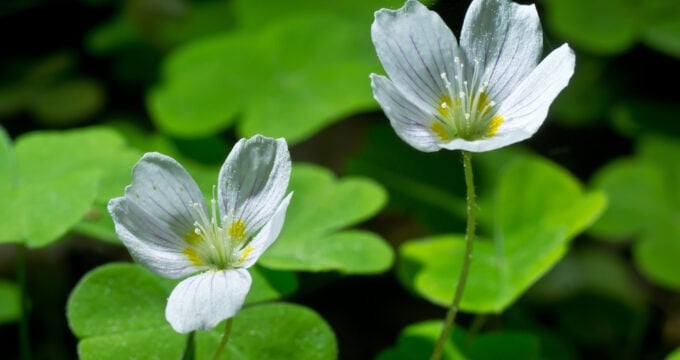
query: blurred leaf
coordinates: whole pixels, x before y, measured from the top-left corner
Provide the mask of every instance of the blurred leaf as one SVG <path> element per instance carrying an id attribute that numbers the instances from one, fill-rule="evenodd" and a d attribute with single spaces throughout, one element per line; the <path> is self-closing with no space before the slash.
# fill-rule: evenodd
<path id="1" fill-rule="evenodd" d="M 613 54 L 622 52 L 633 45 L 640 27 L 639 7 L 641 2 L 633 0 L 544 0 L 548 24 L 564 39 L 575 46 L 582 47 L 590 52 L 597 54 Z"/>
<path id="2" fill-rule="evenodd" d="M 645 17 L 649 26 L 642 33 L 642 41 L 647 45 L 657 50 L 678 58 L 680 58 L 680 3 L 674 0 L 648 0 L 644 2 L 646 12 Z"/>
<path id="3" fill-rule="evenodd" d="M 422 359 L 426 358 L 431 354 L 433 350 L 442 328 L 443 322 L 436 320 L 413 324 L 408 326 L 401 331 L 397 339 L 396 345 L 381 352 L 375 360 L 403 360 Z M 453 343 L 460 344 L 462 339 L 466 336 L 460 328 L 454 327 L 449 337 L 449 341 L 445 344 L 442 355 L 442 360 L 465 360 L 466 358 Z"/>
<path id="4" fill-rule="evenodd" d="M 666 360 L 680 360 L 680 348 L 678 348 L 675 350 L 664 359 Z"/>
<path id="5" fill-rule="evenodd" d="M 640 323 L 640 315 L 638 311 L 615 299 L 583 294 L 559 305 L 555 312 L 558 318 L 559 327 L 565 330 L 567 336 L 584 346 L 596 346 L 602 348 L 605 354 L 609 354 L 614 358 L 620 358 L 628 356 L 637 341 L 636 336 L 644 336 L 646 331 L 644 324 Z"/>
<path id="6" fill-rule="evenodd" d="M 347 169 L 351 173 L 371 177 L 385 187 L 390 193 L 390 205 L 397 209 L 403 209 L 416 216 L 419 221 L 433 232 L 449 232 L 458 228 L 463 230 L 466 211 L 464 177 L 460 152 L 443 151 L 428 153 L 416 151 L 398 138 L 386 120 L 371 127 L 363 149 L 352 158 Z M 513 146 L 496 151 L 476 154 L 474 163 L 475 173 L 478 180 L 477 188 L 482 202 L 490 200 L 486 190 L 493 189 L 500 170 L 514 158 L 527 153 L 521 146 Z"/>
<path id="7" fill-rule="evenodd" d="M 375 273 L 385 271 L 391 266 L 394 255 L 389 245 L 377 235 L 363 230 L 343 230 L 343 228 L 356 224 L 373 216 L 384 206 L 386 199 L 385 191 L 377 184 L 365 178 L 347 177 L 338 180 L 327 170 L 312 165 L 294 164 L 289 188 L 294 193 L 283 230 L 278 239 L 260 260 L 260 264 L 275 269 L 314 271 L 326 271 L 333 270 L 345 273 Z"/>
<path id="8" fill-rule="evenodd" d="M 627 304 L 635 309 L 643 309 L 645 298 L 643 291 L 636 283 L 635 276 L 630 270 L 627 262 L 615 253 L 595 248 L 587 248 L 568 253 L 555 267 L 532 287 L 527 296 L 534 300 L 540 300 L 547 303 L 551 303 L 573 297 L 583 293 L 601 295 Z"/>
<path id="9" fill-rule="evenodd" d="M 102 108 L 105 98 L 104 90 L 98 82 L 89 79 L 75 79 L 61 82 L 43 90 L 35 96 L 28 110 L 38 119 L 46 124 L 59 126 L 70 125 L 94 115 L 98 110 Z"/>
<path id="10" fill-rule="evenodd" d="M 11 282 L 0 280 L 0 324 L 3 324 L 16 321 L 21 318 L 21 307 L 20 290 L 19 286 Z"/>
<path id="11" fill-rule="evenodd" d="M 593 186 L 606 192 L 609 200 L 609 206 L 602 216 L 590 229 L 592 233 L 600 237 L 604 237 L 608 240 L 626 239 L 636 235 L 653 225 L 667 206 L 658 206 L 666 202 L 663 189 L 663 174 L 654 166 L 630 159 L 622 159 L 611 162 L 599 170 L 592 180 Z"/>
<path id="12" fill-rule="evenodd" d="M 593 178 L 593 184 L 604 191 L 611 200 L 609 209 L 604 213 L 602 220 L 593 227 L 594 233 L 600 237 L 609 240 L 625 237 L 638 237 L 633 244 L 633 253 L 636 265 L 645 276 L 658 285 L 680 291 L 680 279 L 677 275 L 677 263 L 680 258 L 680 189 L 680 144 L 674 139 L 655 136 L 644 136 L 638 143 L 636 155 L 632 158 L 617 160 L 601 169 Z"/>
<path id="13" fill-rule="evenodd" d="M 385 187 L 390 193 L 390 205 L 399 209 L 406 209 L 425 225 L 434 230 L 450 231 L 455 218 L 465 218 L 464 182 L 460 154 L 456 152 L 444 151 L 433 153 L 424 153 L 416 151 L 398 138 L 386 120 L 369 129 L 368 135 L 363 149 L 352 158 L 347 169 L 351 173 L 371 177 Z"/>
<path id="14" fill-rule="evenodd" d="M 120 13 L 93 29 L 87 36 L 86 43 L 89 51 L 98 55 L 110 55 L 117 52 L 125 52 L 138 45 L 152 45 L 158 48 L 165 49 L 174 47 L 182 43 L 202 36 L 229 29 L 233 27 L 232 11 L 230 1 L 215 1 L 188 2 L 180 1 L 166 1 L 162 2 L 146 1 L 140 1 L 124 3 Z"/>
<path id="15" fill-rule="evenodd" d="M 669 121 L 669 119 L 677 119 L 680 108 L 677 103 L 667 102 L 656 100 L 643 99 L 641 100 L 629 100 L 612 108 L 611 115 L 612 124 L 615 129 L 626 136 L 633 138 L 638 138 L 641 134 L 656 133 L 660 133 L 668 135 L 680 135 L 680 122 L 676 121 Z"/>
<path id="16" fill-rule="evenodd" d="M 175 333 L 163 317 L 166 300 L 177 281 L 160 278 L 135 264 L 110 264 L 98 268 L 85 275 L 73 291 L 67 304 L 67 316 L 72 330 L 79 339 L 79 356 L 84 359 L 107 359 L 148 358 L 179 358 L 185 347 L 187 336 Z M 246 307 L 235 317 L 232 333 L 225 357 L 236 359 L 278 358 L 283 359 L 333 359 L 338 349 L 333 334 L 327 324 L 315 312 L 297 305 L 283 304 L 268 304 L 259 306 Z M 198 332 L 197 337 L 197 359 L 207 359 L 213 353 L 222 332 L 222 327 L 218 326 L 213 332 Z M 261 275 L 256 270 L 249 299 L 269 300 L 282 294 L 271 290 L 280 285 L 260 284 Z M 287 274 L 284 278 L 282 283 L 291 283 Z"/>
<path id="17" fill-rule="evenodd" d="M 341 5 L 348 10 L 337 13 L 332 11 L 333 6 L 314 12 L 314 16 L 304 13 L 282 16 L 264 26 L 207 37 L 177 50 L 166 59 L 163 74 L 164 81 L 148 96 L 148 106 L 158 127 L 169 134 L 180 137 L 195 137 L 213 133 L 229 127 L 238 115 L 239 121 L 237 129 L 240 136 L 250 136 L 256 133 L 277 137 L 286 137 L 290 144 L 303 140 L 333 122 L 357 112 L 377 108 L 365 76 L 380 69 L 370 38 L 369 29 L 372 18 L 365 8 L 352 9 L 351 5 Z M 292 10 L 298 8 L 286 3 Z"/>
<path id="18" fill-rule="evenodd" d="M 607 64 L 601 60 L 579 54 L 579 58 L 574 75 L 571 79 L 568 86 L 561 92 L 550 109 L 550 114 L 562 124 L 573 127 L 600 124 L 609 116 L 609 104 L 611 100 L 611 82 L 603 81 L 603 73 L 606 68 Z"/>
<path id="19" fill-rule="evenodd" d="M 106 95 L 104 90 L 100 83 L 90 78 L 74 78 L 68 74 L 74 66 L 76 61 L 75 57 L 67 53 L 58 53 L 28 64 L 26 71 L 14 82 L 6 85 L 0 89 L 0 117 L 9 117 L 26 110 L 37 120 L 47 125 L 54 126 L 64 126 L 76 124 L 92 116 L 103 107 Z"/>
<path id="20" fill-rule="evenodd" d="M 483 333 L 478 335 L 470 342 L 463 331 L 455 327 L 444 349 L 442 360 L 467 359 L 481 360 L 490 359 L 541 359 L 540 342 L 533 334 L 509 331 Z M 430 355 L 439 336 L 442 325 L 442 321 L 428 321 L 407 326 L 400 333 L 395 347 L 385 350 L 378 356 L 376 360 L 405 360 L 426 358 Z"/>
<path id="21" fill-rule="evenodd" d="M 246 0 L 235 0 L 235 9 L 238 15 L 239 25 L 245 28 L 255 28 L 265 26 L 273 20 L 270 16 L 266 16 L 266 14 L 276 14 L 277 17 L 289 17 L 302 14 L 308 17 L 312 17 L 319 14 L 328 13 L 340 14 L 344 15 L 349 14 L 356 16 L 364 23 L 369 26 L 373 18 L 373 13 L 381 8 L 397 8 L 403 5 L 403 0 L 375 0 L 371 1 L 359 0 L 344 0 L 328 2 L 323 2 L 312 0 L 296 0 L 284 2 L 273 0 L 250 1 Z"/>
<path id="22" fill-rule="evenodd" d="M 626 0 L 544 0 L 548 24 L 564 39 L 578 48 L 582 48 L 594 54 L 618 54 L 632 47 L 637 41 L 641 41 L 647 45 L 657 50 L 676 57 L 680 57 L 680 4 L 675 0 L 648 0 L 644 1 Z"/>
<path id="23" fill-rule="evenodd" d="M 595 220 L 605 206 L 605 198 L 601 193 L 584 191 L 576 179 L 569 173 L 548 161 L 536 158 L 525 158 L 513 162 L 506 167 L 497 184 L 493 205 L 494 233 L 492 242 L 481 237 L 476 240 L 474 254 L 466 289 L 460 306 L 462 310 L 481 313 L 492 312 L 501 312 L 510 305 L 559 260 L 566 251 L 570 240 Z M 398 266 L 398 274 L 403 284 L 428 300 L 447 307 L 453 297 L 464 251 L 464 235 L 445 235 L 407 242 L 400 247 L 401 260 Z"/>

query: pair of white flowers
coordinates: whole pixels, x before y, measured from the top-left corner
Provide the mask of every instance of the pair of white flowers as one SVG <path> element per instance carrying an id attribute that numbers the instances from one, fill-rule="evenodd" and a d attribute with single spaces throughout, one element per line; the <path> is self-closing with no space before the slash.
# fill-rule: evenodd
<path id="1" fill-rule="evenodd" d="M 505 0 L 473 0 L 465 17 L 459 45 L 454 35 L 439 16 L 415 0 L 408 0 L 400 10 L 378 10 L 372 28 L 372 37 L 379 57 L 389 77 L 370 74 L 374 94 L 398 135 L 417 150 L 459 149 L 478 152 L 492 150 L 530 137 L 545 119 L 550 104 L 573 75 L 574 54 L 566 44 L 555 50 L 541 62 L 542 33 L 535 7 L 518 5 Z M 182 166 L 173 159 L 157 153 L 146 153 L 133 169 L 133 180 L 122 197 L 111 200 L 109 207 L 118 234 L 136 261 L 163 277 L 180 278 L 197 273 L 180 282 L 169 296 L 165 317 L 176 331 L 184 333 L 199 329 L 210 329 L 223 320 L 234 316 L 242 306 L 251 284 L 251 277 L 247 270 L 279 235 L 292 194 L 285 195 L 291 171 L 290 155 L 285 141 L 258 136 L 237 143 L 220 170 L 216 198 L 214 192 L 208 208 L 198 186 Z"/>

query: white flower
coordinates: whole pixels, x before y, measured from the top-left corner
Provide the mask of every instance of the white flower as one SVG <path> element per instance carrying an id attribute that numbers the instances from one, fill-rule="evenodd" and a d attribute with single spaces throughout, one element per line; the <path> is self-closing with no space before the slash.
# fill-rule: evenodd
<path id="1" fill-rule="evenodd" d="M 132 184 L 126 187 L 124 196 L 110 200 L 108 208 L 114 220 L 117 234 L 128 248 L 134 259 L 159 275 L 170 278 L 180 278 L 200 272 L 180 282 L 171 293 L 166 308 L 166 318 L 176 331 L 185 333 L 198 329 L 209 330 L 223 320 L 232 317 L 240 310 L 251 285 L 251 276 L 247 270 L 279 235 L 292 194 L 284 197 L 288 185 L 291 168 L 290 157 L 285 139 L 272 139 L 257 135 L 249 139 L 241 139 L 228 156 L 219 173 L 216 200 L 214 187 L 210 211 L 197 184 L 180 164 L 170 157 L 157 153 L 146 153 L 132 170 Z"/>
<path id="2" fill-rule="evenodd" d="M 516 4 L 506 0 L 473 0 L 465 16 L 459 47 L 456 38 L 440 17 L 415 0 L 408 0 L 400 10 L 382 9 L 376 12 L 372 28 L 372 38 L 379 58 L 389 78 L 371 73 L 373 92 L 396 132 L 403 140 L 418 150 L 430 152 L 442 149 L 459 149 L 476 152 L 492 150 L 526 139 L 535 133 L 546 117 L 551 102 L 566 85 L 573 73 L 575 58 L 571 49 L 565 44 L 553 51 L 539 63 L 542 51 L 542 31 L 535 7 Z"/>

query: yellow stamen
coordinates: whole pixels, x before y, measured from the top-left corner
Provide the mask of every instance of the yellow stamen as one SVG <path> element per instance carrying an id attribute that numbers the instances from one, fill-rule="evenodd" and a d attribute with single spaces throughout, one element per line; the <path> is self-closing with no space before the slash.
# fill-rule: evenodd
<path id="1" fill-rule="evenodd" d="M 250 245 L 248 245 L 243 251 L 241 256 L 239 260 L 239 264 L 244 262 L 248 256 L 253 250 L 253 247 Z"/>
<path id="2" fill-rule="evenodd" d="M 442 95 L 439 102 L 438 107 L 438 111 L 442 116 L 447 117 L 449 116 L 452 106 L 452 100 L 450 96 L 446 95 Z"/>
<path id="3" fill-rule="evenodd" d="M 202 241 L 202 236 L 194 230 L 192 230 L 186 235 L 184 237 L 185 242 L 191 245 L 195 245 L 201 241 Z"/>
<path id="4" fill-rule="evenodd" d="M 231 238 L 232 239 L 238 241 L 242 241 L 246 236 L 246 231 L 244 222 L 240 219 L 238 219 L 231 224 L 228 230 L 228 234 Z"/>
<path id="5" fill-rule="evenodd" d="M 434 121 L 430 126 L 430 129 L 443 141 L 449 141 L 451 138 L 447 135 L 446 130 L 442 124 L 438 122 Z"/>
<path id="6" fill-rule="evenodd" d="M 489 123 L 489 127 L 487 132 L 485 136 L 490 137 L 494 136 L 500 126 L 504 121 L 503 117 L 499 115 L 494 115 L 496 116 L 493 116 Z"/>
<path id="7" fill-rule="evenodd" d="M 491 107 L 490 105 L 487 109 L 487 105 L 489 105 L 488 95 L 485 91 L 481 91 L 478 96 L 476 109 L 478 113 L 485 115 L 486 115 L 491 111 Z"/>
<path id="8" fill-rule="evenodd" d="M 187 247 L 182 251 L 192 263 L 196 266 L 201 266 L 203 262 L 199 259 L 197 251 L 193 248 L 191 247 Z"/>

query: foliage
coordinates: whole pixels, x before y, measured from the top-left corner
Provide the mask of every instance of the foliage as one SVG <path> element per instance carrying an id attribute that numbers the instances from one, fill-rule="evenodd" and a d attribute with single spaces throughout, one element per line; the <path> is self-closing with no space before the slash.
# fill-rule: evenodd
<path id="1" fill-rule="evenodd" d="M 176 334 L 164 319 L 166 299 L 178 280 L 162 279 L 133 263 L 116 235 L 106 205 L 130 183 L 132 166 L 147 151 L 159 151 L 183 163 L 209 199 L 220 166 L 238 138 L 259 133 L 288 140 L 294 164 L 289 190 L 295 192 L 281 235 L 252 271 L 253 284 L 244 309 L 236 316 L 225 359 L 427 358 L 441 327 L 442 308 L 450 303 L 461 264 L 466 207 L 461 157 L 458 152 L 419 153 L 400 141 L 372 96 L 368 74 L 383 73 L 369 36 L 374 10 L 401 7 L 403 0 L 280 1 L 276 0 L 113 1 L 85 0 L 57 5 L 45 0 L 7 0 L 0 5 L 0 28 L 8 35 L 0 67 L 0 330 L 11 340 L 2 353 L 9 358 L 20 358 L 16 323 L 27 316 L 34 357 L 55 358 L 210 358 L 224 328 L 187 335 Z M 680 123 L 675 83 L 680 49 L 680 3 L 675 0 L 543 0 L 536 3 L 545 33 L 545 54 L 565 41 L 576 51 L 576 74 L 551 108 L 547 121 L 528 142 L 473 156 L 478 205 L 478 235 L 462 309 L 445 350 L 446 359 L 520 358 L 524 359 L 651 358 L 680 359 L 680 338 L 677 333 L 680 245 Z M 458 29 L 469 1 L 429 4 L 454 29 Z M 22 263 L 14 249 L 26 248 L 27 283 L 21 283 Z M 33 36 L 35 23 L 48 30 Z"/>

